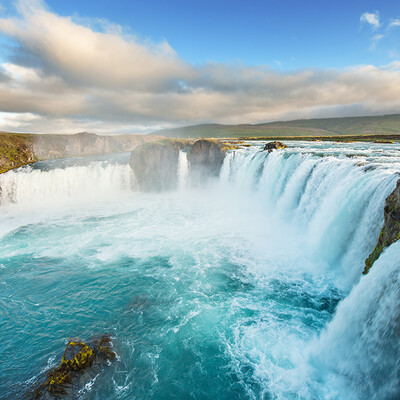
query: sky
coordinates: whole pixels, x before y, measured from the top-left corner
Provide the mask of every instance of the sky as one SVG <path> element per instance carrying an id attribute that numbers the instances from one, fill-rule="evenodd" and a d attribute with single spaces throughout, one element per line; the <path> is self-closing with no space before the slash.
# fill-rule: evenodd
<path id="1" fill-rule="evenodd" d="M 46 0 L 0 0 L 0 130 L 7 131 L 57 133 L 95 132 L 101 134 L 128 133 L 148 133 L 162 128 L 207 123 L 259 123 L 280 120 L 362 115 L 380 115 L 400 112 L 400 2 L 392 0 L 335 1 L 215 0 L 130 0 Z"/>

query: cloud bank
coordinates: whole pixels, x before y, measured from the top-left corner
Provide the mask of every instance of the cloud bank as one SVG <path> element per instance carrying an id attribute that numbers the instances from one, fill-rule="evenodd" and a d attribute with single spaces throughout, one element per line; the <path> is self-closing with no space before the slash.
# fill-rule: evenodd
<path id="1" fill-rule="evenodd" d="M 396 62 L 386 66 L 356 66 L 343 70 L 325 70 L 311 69 L 282 73 L 264 66 L 228 65 L 210 62 L 199 66 L 191 65 L 180 58 L 167 42 L 157 44 L 141 41 L 133 35 L 125 34 L 120 27 L 105 23 L 101 32 L 70 18 L 51 13 L 41 1 L 20 0 L 17 4 L 18 16 L 0 19 L 0 32 L 13 40 L 15 44 L 13 52 L 0 68 L 0 130 L 66 133 L 88 130 L 100 133 L 141 132 L 168 126 L 208 122 L 231 123 L 255 123 L 281 119 L 387 113 L 397 112 L 400 108 L 400 63 Z M 374 26 L 379 26 L 379 16 L 365 15 L 365 21 Z"/>

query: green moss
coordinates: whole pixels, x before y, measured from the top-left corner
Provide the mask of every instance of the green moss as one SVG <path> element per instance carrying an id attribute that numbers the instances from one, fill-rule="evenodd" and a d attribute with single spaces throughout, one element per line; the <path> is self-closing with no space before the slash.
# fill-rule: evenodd
<path id="1" fill-rule="evenodd" d="M 221 151 L 223 151 L 225 152 L 229 150 L 234 150 L 239 148 L 240 146 L 236 145 L 238 144 L 230 143 L 222 143 L 221 146 Z"/>
<path id="2" fill-rule="evenodd" d="M 363 271 L 363 274 L 367 274 L 376 260 L 377 260 L 383 251 L 387 246 L 387 242 L 383 240 L 385 229 L 384 227 L 381 232 L 379 237 L 378 242 L 373 251 L 366 260 L 365 263 L 365 267 Z"/>
<path id="3" fill-rule="evenodd" d="M 0 133 L 0 173 L 13 169 L 32 162 L 37 161 L 33 153 L 33 135 L 23 134 L 4 133 Z"/>
<path id="4" fill-rule="evenodd" d="M 72 382 L 72 373 L 82 370 L 88 367 L 92 364 L 94 357 L 94 350 L 83 342 L 78 342 L 71 340 L 68 343 L 62 358 L 61 365 L 53 371 L 49 373 L 47 381 L 45 385 L 48 387 L 48 391 L 53 394 L 59 394 L 64 392 L 64 386 L 67 384 Z M 74 354 L 70 359 L 68 354 Z"/>
<path id="5" fill-rule="evenodd" d="M 81 370 L 89 366 L 93 360 L 93 349 L 82 342 L 69 341 L 65 352 L 64 353 L 60 366 L 49 374 L 46 384 L 48 387 L 48 391 L 53 394 L 62 393 L 64 390 L 63 386 L 68 383 L 72 383 L 72 372 Z M 77 353 L 70 360 L 65 356 L 67 351 L 73 351 Z"/>

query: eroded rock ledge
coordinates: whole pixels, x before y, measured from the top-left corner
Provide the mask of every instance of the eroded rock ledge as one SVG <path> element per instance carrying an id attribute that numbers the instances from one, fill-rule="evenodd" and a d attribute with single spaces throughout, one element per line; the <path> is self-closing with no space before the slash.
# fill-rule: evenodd
<path id="1" fill-rule="evenodd" d="M 365 262 L 365 266 L 363 274 L 367 274 L 373 264 L 379 257 L 385 248 L 400 239 L 400 180 L 398 180 L 396 188 L 394 190 L 386 199 L 384 210 L 384 225 L 381 232 L 376 246 Z"/>
<path id="2" fill-rule="evenodd" d="M 222 141 L 211 139 L 201 139 L 196 141 L 184 139 L 166 139 L 161 141 L 143 144 L 134 149 L 131 153 L 130 163 L 141 191 L 156 192 L 176 189 L 178 184 L 178 175 L 179 153 L 181 149 L 186 153 L 190 171 L 190 180 L 200 183 L 210 177 L 218 176 L 227 150 L 237 148 L 237 145 L 222 142 Z"/>

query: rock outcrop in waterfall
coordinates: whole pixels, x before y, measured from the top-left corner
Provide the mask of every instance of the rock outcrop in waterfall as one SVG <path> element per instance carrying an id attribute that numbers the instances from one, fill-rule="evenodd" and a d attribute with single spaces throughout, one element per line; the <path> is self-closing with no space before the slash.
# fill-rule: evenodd
<path id="1" fill-rule="evenodd" d="M 384 225 L 381 232 L 376 246 L 365 262 L 365 268 L 363 273 L 366 274 L 383 251 L 386 248 L 395 242 L 400 239 L 400 180 L 399 180 L 394 190 L 386 199 L 384 210 Z"/>
<path id="2" fill-rule="evenodd" d="M 176 189 L 178 182 L 177 173 L 178 167 L 179 151 L 183 149 L 188 150 L 192 142 L 188 140 L 180 140 L 168 139 L 160 141 L 141 145 L 132 151 L 130 160 L 130 164 L 134 172 L 138 185 L 142 191 L 153 192 Z"/>
<path id="3" fill-rule="evenodd" d="M 222 166 L 226 151 L 230 148 L 227 144 L 216 140 L 206 139 L 200 139 L 193 144 L 188 152 L 187 157 L 189 163 L 190 177 L 192 182 L 200 183 L 205 181 L 209 177 L 217 177 L 219 174 Z"/>
<path id="4" fill-rule="evenodd" d="M 178 174 L 179 152 L 182 151 L 186 152 L 189 166 L 190 176 L 190 182 L 200 184 L 209 178 L 218 176 L 222 166 L 226 151 L 238 147 L 235 145 L 228 144 L 218 140 L 208 139 L 201 139 L 196 141 L 181 139 L 167 139 L 161 141 L 144 144 L 139 146 L 132 151 L 131 155 L 130 164 L 134 172 L 140 190 L 154 192 L 177 189 L 178 183 Z"/>
<path id="5" fill-rule="evenodd" d="M 288 146 L 281 142 L 277 141 L 274 141 L 267 143 L 264 148 L 264 151 L 268 151 L 269 153 L 273 151 L 274 150 L 279 149 L 283 149 L 288 147 Z"/>

